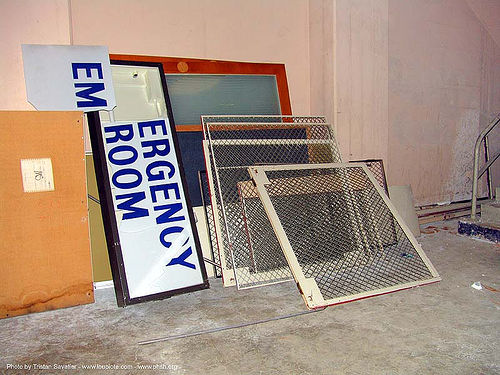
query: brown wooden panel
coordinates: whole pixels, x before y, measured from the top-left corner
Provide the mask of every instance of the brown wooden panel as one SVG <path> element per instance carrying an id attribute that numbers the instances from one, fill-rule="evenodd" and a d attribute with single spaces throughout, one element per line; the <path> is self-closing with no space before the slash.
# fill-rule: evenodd
<path id="1" fill-rule="evenodd" d="M 2 182 L 0 186 L 0 235 L 2 239 L 0 247 L 0 318 L 94 302 L 88 224 L 82 112 L 0 112 L 0 130 L 2 141 L 0 152 Z M 55 189 L 51 191 L 24 193 L 20 159 L 51 158 Z"/>

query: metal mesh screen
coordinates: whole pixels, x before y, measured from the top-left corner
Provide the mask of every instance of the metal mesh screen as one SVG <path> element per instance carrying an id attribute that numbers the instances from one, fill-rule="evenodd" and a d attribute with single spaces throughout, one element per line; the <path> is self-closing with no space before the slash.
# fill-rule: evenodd
<path id="1" fill-rule="evenodd" d="M 391 209 L 389 202 L 363 165 L 336 164 L 327 167 L 313 166 L 285 166 L 275 167 L 269 166 L 252 168 L 258 190 L 270 219 L 283 230 L 280 241 L 298 284 L 313 279 L 321 296 L 314 296 L 313 292 L 304 297 L 309 307 L 315 308 L 440 280 L 436 272 L 410 232 Z M 268 180 L 262 179 L 262 173 Z M 295 268 L 293 258 L 297 263 Z"/>
<path id="2" fill-rule="evenodd" d="M 198 171 L 198 176 L 200 187 L 202 204 L 204 208 L 208 238 L 212 256 L 212 260 L 220 265 L 219 249 L 217 245 L 217 241 L 215 229 L 215 222 L 214 220 L 210 197 L 208 184 L 207 175 L 206 171 Z M 214 266 L 214 275 L 219 279 L 222 275 L 221 268 Z"/>
<path id="3" fill-rule="evenodd" d="M 265 129 L 270 127 L 268 124 L 273 123 L 291 124 L 296 123 L 326 123 L 326 120 L 324 116 L 299 116 L 277 115 L 248 115 L 244 116 L 228 115 L 203 115 L 201 118 L 205 139 L 209 139 L 209 130 L 207 126 L 208 123 L 212 124 L 212 131 L 215 123 L 226 123 L 225 127 L 229 130 L 237 130 L 243 128 L 244 130 L 244 124 L 247 124 L 246 128 L 249 129 L 248 124 L 252 124 L 252 128 L 261 128 Z M 213 135 L 214 138 L 224 139 L 223 134 L 219 132 L 219 135 Z M 236 134 L 236 139 L 242 138 Z M 232 140 L 232 137 L 227 138 Z"/>
<path id="4" fill-rule="evenodd" d="M 207 116 L 203 115 L 201 118 L 205 141 L 203 145 L 204 153 L 207 169 L 207 176 L 210 188 L 214 194 L 211 197 L 211 205 L 213 212 L 213 216 L 215 228 L 215 232 L 220 258 L 222 276 L 224 286 L 231 286 L 236 284 L 233 269 L 229 243 L 225 228 L 221 203 L 220 196 L 219 185 L 216 179 L 216 172 L 212 160 L 212 156 L 208 145 L 209 133 L 207 125 L 209 123 L 231 122 L 238 123 L 258 122 L 262 123 L 269 122 L 277 122 L 290 121 L 290 117 L 267 115 L 264 116 L 254 115 L 241 116 L 237 115 L 230 115 L 226 116 L 220 115 L 213 115 Z M 237 128 L 238 124 L 233 127 Z"/>
<path id="5" fill-rule="evenodd" d="M 262 205 L 250 181 L 247 166 L 267 164 L 281 164 L 328 163 L 340 161 L 340 155 L 330 125 L 324 123 L 324 118 L 309 118 L 305 121 L 297 117 L 287 117 L 287 122 L 231 122 L 204 123 L 209 141 L 209 156 L 212 167 L 212 178 L 216 187 L 216 203 L 219 215 L 220 227 L 226 267 L 233 267 L 237 287 L 241 289 L 290 280 L 291 275 L 285 259 Z"/>
<path id="6" fill-rule="evenodd" d="M 363 162 L 373 174 L 375 178 L 384 191 L 389 196 L 388 188 L 383 161 L 382 159 L 370 159 L 366 160 L 349 161 L 355 163 Z"/>

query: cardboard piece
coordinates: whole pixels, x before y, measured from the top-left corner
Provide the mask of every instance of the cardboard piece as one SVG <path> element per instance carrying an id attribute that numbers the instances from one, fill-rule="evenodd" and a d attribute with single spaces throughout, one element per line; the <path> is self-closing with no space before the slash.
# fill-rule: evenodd
<path id="1" fill-rule="evenodd" d="M 392 202 L 403 219 L 410 229 L 412 233 L 415 237 L 419 237 L 421 233 L 417 215 L 415 209 L 413 195 L 412 190 L 410 185 L 404 185 L 400 186 L 389 186 L 389 192 L 390 198 Z"/>
<path id="2" fill-rule="evenodd" d="M 0 128 L 2 139 L 0 171 L 3 178 L 0 187 L 0 235 L 2 239 L 0 247 L 0 318 L 94 302 L 88 224 L 85 166 L 83 139 L 82 112 L 0 112 Z M 24 192 L 21 159 L 47 159 L 51 161 L 55 190 Z"/>

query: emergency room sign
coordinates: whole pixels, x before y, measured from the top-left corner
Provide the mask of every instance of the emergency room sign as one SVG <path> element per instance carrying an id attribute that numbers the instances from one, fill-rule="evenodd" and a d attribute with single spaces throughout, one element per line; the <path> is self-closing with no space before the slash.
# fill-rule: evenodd
<path id="1" fill-rule="evenodd" d="M 103 110 L 111 110 L 116 106 L 108 50 L 106 46 L 72 46 L 23 44 L 22 48 L 24 71 L 27 95 L 27 99 L 37 110 L 76 110 L 85 112 Z"/>
<path id="2" fill-rule="evenodd" d="M 187 288 L 199 285 L 208 285 L 198 240 L 193 229 L 194 224 L 190 217 L 190 207 L 186 198 L 171 127 L 166 117 L 147 121 L 102 123 L 101 128 L 107 163 L 108 176 L 113 203 L 129 297 L 131 300 L 143 297 Z"/>

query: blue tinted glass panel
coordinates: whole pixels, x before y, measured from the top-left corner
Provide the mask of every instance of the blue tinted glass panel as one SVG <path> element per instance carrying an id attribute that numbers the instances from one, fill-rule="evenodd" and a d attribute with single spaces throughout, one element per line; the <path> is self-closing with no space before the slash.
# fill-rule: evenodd
<path id="1" fill-rule="evenodd" d="M 166 79 L 175 125 L 187 125 L 200 124 L 200 115 L 250 115 L 254 114 L 263 115 L 281 115 L 276 77 L 271 75 L 222 75 L 166 74 Z"/>

